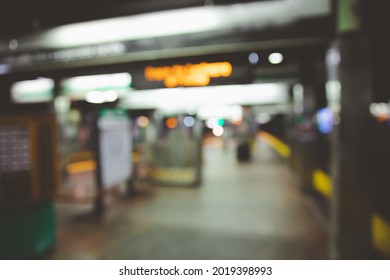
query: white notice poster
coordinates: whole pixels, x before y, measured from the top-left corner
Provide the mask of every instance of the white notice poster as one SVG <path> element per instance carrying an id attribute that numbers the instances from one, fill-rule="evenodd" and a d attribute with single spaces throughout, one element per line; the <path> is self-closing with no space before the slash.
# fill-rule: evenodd
<path id="1" fill-rule="evenodd" d="M 99 119 L 98 125 L 100 134 L 100 155 L 102 183 L 104 188 L 109 188 L 117 185 L 129 179 L 131 175 L 132 166 L 131 157 L 132 148 L 131 129 L 131 123 L 129 119 L 123 116 L 106 116 Z"/>

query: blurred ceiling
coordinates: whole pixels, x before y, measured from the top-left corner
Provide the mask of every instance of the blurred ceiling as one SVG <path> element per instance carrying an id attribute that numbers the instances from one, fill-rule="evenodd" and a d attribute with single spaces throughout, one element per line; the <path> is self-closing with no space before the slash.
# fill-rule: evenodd
<path id="1" fill-rule="evenodd" d="M 34 33 L 54 27 L 63 25 L 73 23 L 131 15 L 160 11 L 192 7 L 198 7 L 208 5 L 226 5 L 262 1 L 262 2 L 279 1 L 277 0 L 179 0 L 107 0 L 105 1 L 99 0 L 18 0 L 2 0 L 0 6 L 0 37 L 12 37 Z"/>
<path id="2" fill-rule="evenodd" d="M 301 52 L 306 46 L 315 48 L 324 46 L 333 33 L 333 18 L 332 0 L 262 0 L 258 1 L 240 0 L 110 0 L 104 2 L 97 0 L 71 0 L 63 1 L 35 0 L 5 0 L 0 17 L 0 64 L 3 74 L 20 69 L 35 71 L 47 69 L 57 69 L 136 62 L 192 56 L 213 55 L 262 50 L 277 51 L 288 48 L 298 48 Z M 309 53 L 305 51 L 306 56 L 310 57 Z"/>

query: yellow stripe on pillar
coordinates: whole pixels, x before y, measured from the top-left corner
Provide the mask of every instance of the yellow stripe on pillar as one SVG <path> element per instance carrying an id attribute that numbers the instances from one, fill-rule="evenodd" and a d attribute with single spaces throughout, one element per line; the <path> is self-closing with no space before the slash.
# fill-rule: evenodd
<path id="1" fill-rule="evenodd" d="M 328 175 L 320 169 L 316 169 L 313 173 L 313 185 L 316 190 L 325 197 L 330 198 L 332 193 L 332 189 L 333 183 L 332 185 L 332 180 L 329 175 Z"/>
<path id="2" fill-rule="evenodd" d="M 374 248 L 386 257 L 390 259 L 390 226 L 389 222 L 385 220 L 380 216 L 376 214 L 372 216 L 372 238 Z"/>

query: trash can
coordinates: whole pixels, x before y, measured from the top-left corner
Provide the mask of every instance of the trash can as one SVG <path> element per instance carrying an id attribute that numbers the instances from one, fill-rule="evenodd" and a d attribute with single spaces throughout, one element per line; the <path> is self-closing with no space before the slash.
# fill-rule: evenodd
<path id="1" fill-rule="evenodd" d="M 237 146 L 237 160 L 240 162 L 247 162 L 251 160 L 251 153 L 250 146 L 249 142 L 239 142 Z"/>
<path id="2" fill-rule="evenodd" d="M 53 201 L 50 200 L 37 203 L 15 207 L 11 209 L 3 210 L 0 213 L 0 259 L 19 259 L 34 258 L 45 252 L 55 244 L 55 214 Z"/>

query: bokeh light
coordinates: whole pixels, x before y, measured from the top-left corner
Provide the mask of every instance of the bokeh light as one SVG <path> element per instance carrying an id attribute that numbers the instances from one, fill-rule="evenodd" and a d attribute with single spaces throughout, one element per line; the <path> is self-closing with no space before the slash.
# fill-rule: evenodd
<path id="1" fill-rule="evenodd" d="M 137 125 L 142 128 L 146 128 L 149 124 L 149 119 L 145 116 L 140 116 L 137 120 Z"/>
<path id="2" fill-rule="evenodd" d="M 173 129 L 177 127 L 178 126 L 178 122 L 176 118 L 172 117 L 168 117 L 170 118 L 167 118 L 165 122 L 166 126 L 170 129 Z"/>

